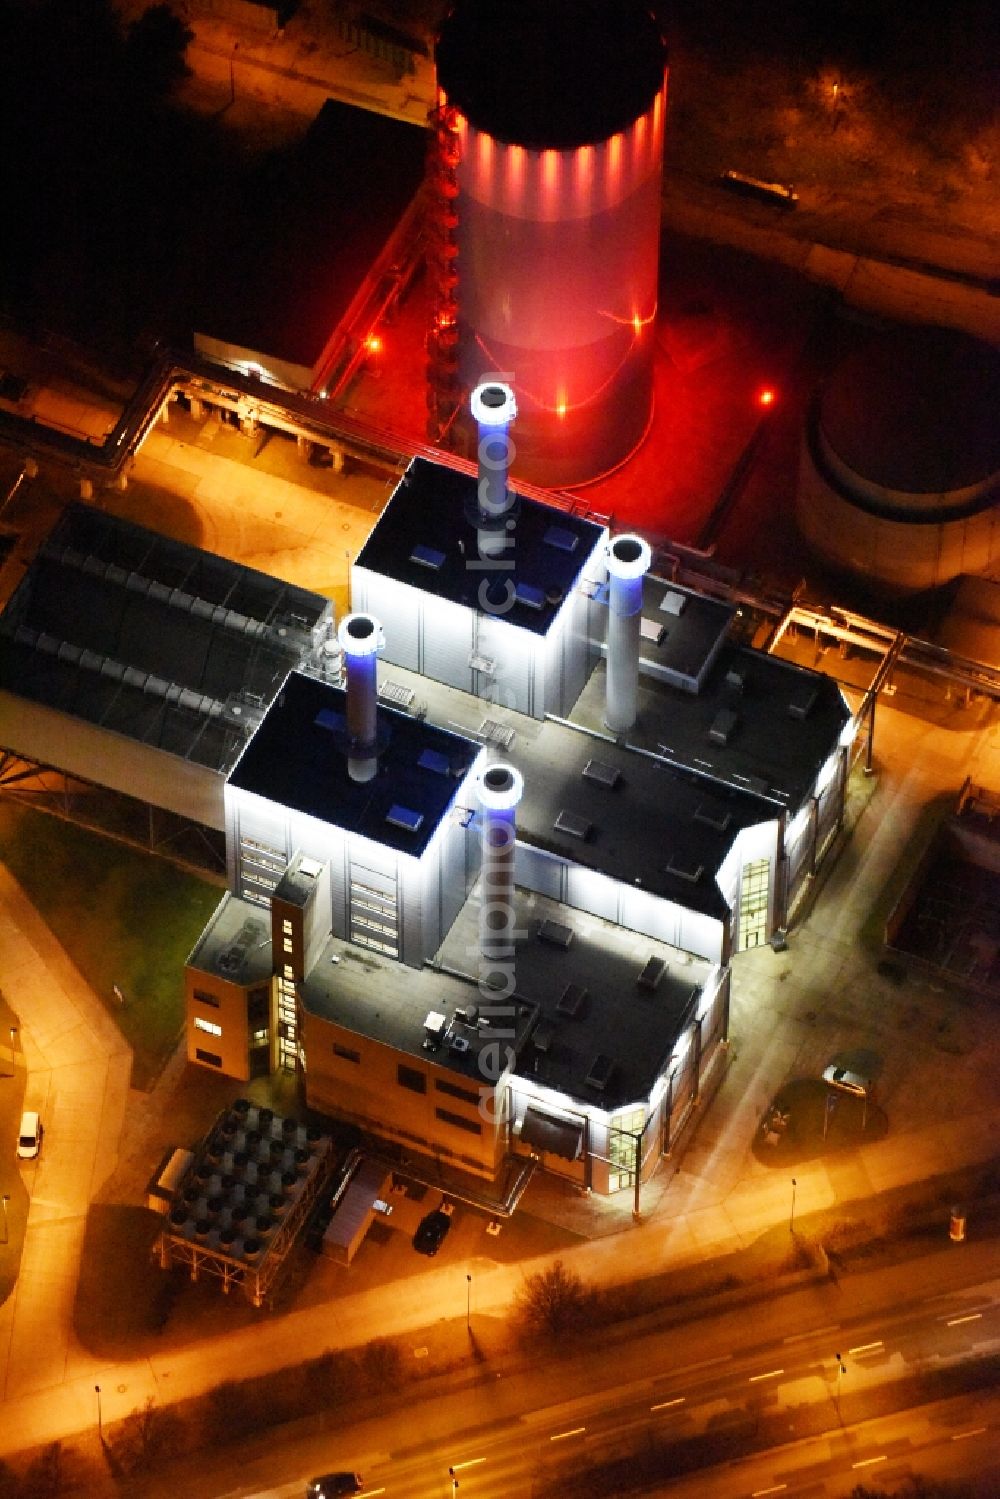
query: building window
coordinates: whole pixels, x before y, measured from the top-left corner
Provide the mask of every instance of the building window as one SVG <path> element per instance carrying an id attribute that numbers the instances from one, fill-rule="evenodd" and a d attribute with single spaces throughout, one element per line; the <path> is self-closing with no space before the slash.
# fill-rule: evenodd
<path id="1" fill-rule="evenodd" d="M 269 1029 L 266 1027 L 253 1031 L 251 1037 L 251 1046 L 258 1047 L 268 1044 L 269 1040 Z"/>
<path id="2" fill-rule="evenodd" d="M 293 951 L 293 944 L 291 938 L 287 937 L 283 939 L 282 947 L 283 953 L 291 955 Z"/>
<path id="3" fill-rule="evenodd" d="M 205 991 L 194 989 L 193 994 L 194 1000 L 216 1008 L 220 1008 L 220 999 L 216 996 Z"/>
<path id="4" fill-rule="evenodd" d="M 360 1063 L 361 1058 L 359 1052 L 334 1042 L 333 1047 L 333 1052 L 335 1056 L 353 1063 Z"/>
<path id="5" fill-rule="evenodd" d="M 422 1094 L 426 1093 L 426 1076 L 422 1071 L 400 1064 L 397 1069 L 397 1078 L 400 1085 L 413 1091 Z"/>
<path id="6" fill-rule="evenodd" d="M 482 1134 L 482 1124 L 444 1109 L 437 1108 L 435 1112 L 437 1118 L 469 1133 Z"/>
<path id="7" fill-rule="evenodd" d="M 214 1036 L 222 1036 L 222 1026 L 205 1019 L 198 1015 L 194 1020 L 194 1028 Z"/>
<path id="8" fill-rule="evenodd" d="M 292 965 L 286 964 L 283 967 L 283 974 L 286 979 L 290 980 L 294 980 L 294 971 Z"/>
<path id="9" fill-rule="evenodd" d="M 282 922 L 282 930 L 285 935 L 291 935 L 293 930 L 291 919 L 284 918 Z"/>
<path id="10" fill-rule="evenodd" d="M 478 1091 L 474 1091 L 443 1080 L 435 1080 L 435 1087 L 440 1092 L 475 1106 L 480 1103 L 480 1095 Z"/>
<path id="11" fill-rule="evenodd" d="M 247 1005 L 248 1020 L 252 1027 L 256 1028 L 266 1023 L 269 1017 L 270 1003 L 270 993 L 268 987 L 259 987 L 249 991 Z"/>
<path id="12" fill-rule="evenodd" d="M 196 1058 L 202 1062 L 221 1069 L 222 1063 L 221 1056 L 198 1048 L 196 1051 Z"/>

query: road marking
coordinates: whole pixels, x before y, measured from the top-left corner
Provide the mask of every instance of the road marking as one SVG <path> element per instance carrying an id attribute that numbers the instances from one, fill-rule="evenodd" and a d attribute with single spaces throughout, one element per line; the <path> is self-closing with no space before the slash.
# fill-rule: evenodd
<path id="1" fill-rule="evenodd" d="M 863 1468 L 877 1464 L 887 1460 L 887 1455 L 880 1455 L 880 1456 L 856 1462 L 852 1464 L 852 1469 L 858 1469 Z"/>
<path id="2" fill-rule="evenodd" d="M 384 1486 L 373 1489 L 365 1490 L 359 1495 L 359 1499 L 375 1499 L 375 1496 L 384 1494 L 386 1490 Z"/>
<path id="3" fill-rule="evenodd" d="M 868 1352 L 874 1351 L 884 1347 L 883 1340 L 876 1340 L 876 1341 L 854 1347 L 848 1349 L 849 1354 L 856 1356 Z"/>
<path id="4" fill-rule="evenodd" d="M 774 1370 L 748 1377 L 750 1383 L 756 1382 L 780 1376 L 784 1373 L 784 1368 L 779 1368 Z"/>
<path id="5" fill-rule="evenodd" d="M 561 1433 L 550 1436 L 549 1440 L 553 1442 L 560 1441 L 573 1436 L 584 1433 L 586 1429 L 585 1425 Z"/>
<path id="6" fill-rule="evenodd" d="M 775 1494 L 784 1491 L 787 1487 L 787 1483 L 782 1483 L 769 1487 L 752 1491 L 751 1499 L 763 1499 L 763 1496 Z"/>
<path id="7" fill-rule="evenodd" d="M 840 1330 L 840 1324 L 833 1324 L 828 1326 L 810 1331 L 787 1336 L 782 1340 L 784 1344 L 789 1344 L 815 1337 L 819 1337 L 836 1332 Z"/>
<path id="8" fill-rule="evenodd" d="M 947 1326 L 956 1326 L 982 1319 L 983 1313 L 978 1311 L 977 1313 L 964 1315 L 956 1318 L 948 1319 Z"/>
<path id="9" fill-rule="evenodd" d="M 477 1458 L 451 1464 L 455 1471 L 459 1471 L 479 1465 L 487 1460 L 483 1457 Z"/>
<path id="10" fill-rule="evenodd" d="M 679 1379 L 689 1374 L 697 1372 L 722 1363 L 730 1362 L 734 1354 L 729 1354 L 704 1360 L 673 1371 L 671 1377 L 675 1379 Z"/>
<path id="11" fill-rule="evenodd" d="M 961 1433 L 952 1435 L 951 1440 L 954 1441 L 962 1440 L 983 1434 L 987 1431 L 987 1426 L 982 1427 Z"/>
<path id="12" fill-rule="evenodd" d="M 681 1396 L 653 1405 L 649 1408 L 653 1412 L 677 1406 L 685 1402 L 686 1397 Z"/>

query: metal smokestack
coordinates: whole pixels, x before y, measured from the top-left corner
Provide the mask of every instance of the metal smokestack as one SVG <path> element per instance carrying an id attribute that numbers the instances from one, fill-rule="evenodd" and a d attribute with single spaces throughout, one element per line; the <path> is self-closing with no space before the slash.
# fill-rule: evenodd
<path id="1" fill-rule="evenodd" d="M 353 780 L 363 782 L 372 779 L 377 771 L 377 653 L 383 643 L 381 627 L 369 614 L 355 613 L 344 618 L 338 630 L 338 638 L 345 657 L 347 684 L 348 773 Z"/>
<path id="2" fill-rule="evenodd" d="M 632 728 L 636 720 L 643 578 L 651 563 L 651 552 L 647 543 L 637 535 L 621 535 L 609 544 L 607 562 L 609 577 L 605 723 L 614 734 L 622 735 Z"/>
<path id="3" fill-rule="evenodd" d="M 482 828 L 482 868 L 479 936 L 483 978 L 495 988 L 489 977 L 491 970 L 502 980 L 507 977 L 509 993 L 514 991 L 511 967 L 514 954 L 515 919 L 514 912 L 514 868 L 516 833 L 516 808 L 523 791 L 523 779 L 518 769 L 503 763 L 494 763 L 479 775 L 476 789 L 484 812 Z"/>
<path id="4" fill-rule="evenodd" d="M 509 434 L 509 428 L 517 413 L 515 397 L 510 386 L 497 380 L 480 383 L 472 392 L 471 409 L 478 431 L 477 453 L 478 473 L 476 518 L 478 549 L 480 558 L 501 557 L 513 540 L 507 522 L 513 520 L 514 499 L 508 494 L 507 484 L 513 447 Z"/>

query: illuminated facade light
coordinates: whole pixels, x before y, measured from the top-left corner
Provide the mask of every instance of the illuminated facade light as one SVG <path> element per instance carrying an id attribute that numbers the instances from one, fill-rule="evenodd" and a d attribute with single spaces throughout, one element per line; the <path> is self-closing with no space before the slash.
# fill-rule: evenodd
<path id="1" fill-rule="evenodd" d="M 757 402 L 760 407 L 766 409 L 774 405 L 776 398 L 776 391 L 771 387 L 763 387 L 758 391 L 757 398 Z"/>

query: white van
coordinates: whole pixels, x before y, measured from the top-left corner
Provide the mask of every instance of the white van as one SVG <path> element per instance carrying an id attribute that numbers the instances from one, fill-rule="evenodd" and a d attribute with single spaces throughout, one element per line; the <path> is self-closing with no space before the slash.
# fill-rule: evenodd
<path id="1" fill-rule="evenodd" d="M 39 1154 L 42 1136 L 42 1127 L 39 1114 L 34 1111 L 25 1111 L 21 1117 L 18 1141 L 17 1154 L 18 1158 L 34 1158 Z"/>

